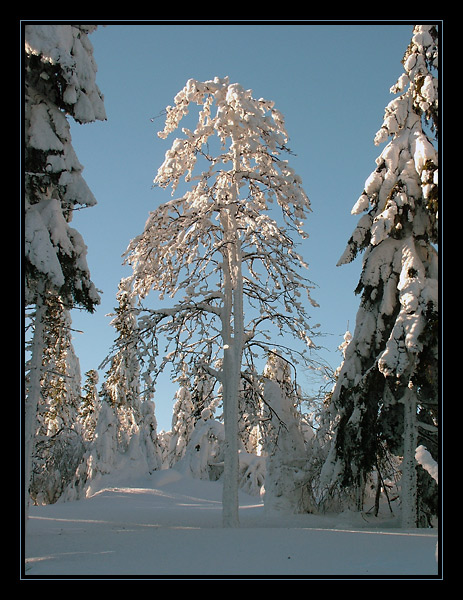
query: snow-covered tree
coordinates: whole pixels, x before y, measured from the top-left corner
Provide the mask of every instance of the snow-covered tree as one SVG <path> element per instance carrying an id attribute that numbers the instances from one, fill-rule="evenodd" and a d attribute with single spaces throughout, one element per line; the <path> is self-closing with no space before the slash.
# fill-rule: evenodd
<path id="1" fill-rule="evenodd" d="M 65 500 L 72 500 L 77 499 L 84 495 L 88 494 L 92 487 L 96 486 L 101 477 L 114 471 L 118 456 L 117 431 L 117 420 L 116 415 L 112 407 L 103 398 L 101 405 L 93 439 L 89 445 L 83 459 L 77 468 L 73 480 L 66 491 Z"/>
<path id="2" fill-rule="evenodd" d="M 118 350 L 111 360 L 102 388 L 103 395 L 107 402 L 111 405 L 117 416 L 118 426 L 118 435 L 119 447 L 122 451 L 126 450 L 131 438 L 138 430 L 137 424 L 140 420 L 140 368 L 136 348 L 136 338 L 137 328 L 136 311 L 133 306 L 134 303 L 129 294 L 126 280 L 122 280 L 119 285 L 119 289 L 117 295 L 118 305 L 111 324 L 115 329 L 117 333 L 116 343 Z"/>
<path id="3" fill-rule="evenodd" d="M 47 434 L 54 435 L 63 427 L 67 427 L 75 423 L 80 401 L 80 390 L 81 380 L 80 365 L 72 344 L 72 323 L 70 313 L 63 305 L 59 298 L 50 295 L 46 299 L 45 332 L 44 336 L 45 342 L 42 364 L 42 377 L 41 386 L 43 393 L 39 408 L 39 417 Z"/>
<path id="4" fill-rule="evenodd" d="M 24 158 L 25 198 L 24 238 L 25 242 L 25 304 L 35 304 L 35 323 L 28 397 L 26 403 L 25 427 L 25 503 L 27 516 L 32 455 L 34 450 L 34 436 L 37 408 L 40 396 L 41 366 L 44 343 L 45 296 L 52 294 L 59 298 L 66 308 L 78 305 L 92 312 L 100 297 L 91 279 L 86 259 L 87 248 L 79 232 L 70 226 L 73 210 L 79 207 L 95 205 L 96 200 L 82 177 L 82 168 L 72 147 L 68 115 L 80 123 L 106 119 L 102 96 L 95 82 L 96 66 L 93 56 L 93 49 L 87 35 L 96 29 L 94 25 L 26 25 L 24 35 L 25 101 L 24 118 L 25 154 Z"/>
<path id="5" fill-rule="evenodd" d="M 256 372 L 248 370 L 242 371 L 239 390 L 239 403 L 238 405 L 239 419 L 238 423 L 239 437 L 246 451 L 252 454 L 258 454 L 261 443 L 261 422 L 262 400 L 262 388 L 260 380 Z"/>
<path id="6" fill-rule="evenodd" d="M 183 128 L 184 137 L 175 139 L 155 179 L 155 184 L 163 188 L 171 185 L 174 193 L 182 177 L 193 186 L 179 198 L 161 205 L 150 214 L 143 233 L 131 242 L 127 251 L 127 261 L 133 268 L 133 294 L 142 301 L 152 289 L 157 290 L 161 300 L 167 295 L 178 300 L 170 308 L 146 309 L 140 312 L 139 324 L 144 342 L 140 344 L 140 352 L 152 357 L 146 368 L 156 373 L 170 362 L 178 365 L 199 364 L 222 384 L 225 432 L 225 457 L 223 511 L 225 526 L 238 525 L 238 395 L 243 359 L 260 350 L 268 351 L 268 326 L 273 325 L 277 332 L 292 334 L 311 347 L 311 328 L 300 292 L 305 292 L 311 304 L 310 283 L 300 272 L 306 265 L 295 250 L 292 233 L 305 237 L 302 226 L 310 206 L 299 177 L 280 154 L 287 152 L 287 135 L 281 113 L 274 108 L 273 102 L 252 98 L 252 92 L 224 78 L 201 82 L 191 79 L 175 98 L 175 106 L 168 107 L 165 128 L 159 135 L 163 138 L 176 129 L 193 104 L 202 106 L 195 130 Z M 166 335 L 168 344 L 160 365 L 156 363 L 161 335 Z M 222 362 L 220 368 L 213 367 L 219 358 Z"/>
<path id="7" fill-rule="evenodd" d="M 195 422 L 193 415 L 194 407 L 187 381 L 183 380 L 175 395 L 175 401 L 173 411 L 171 434 L 169 441 L 168 462 L 168 466 L 173 466 L 184 454 L 191 437 L 194 428 Z"/>
<path id="8" fill-rule="evenodd" d="M 83 437 L 84 441 L 89 442 L 93 439 L 98 418 L 101 402 L 97 388 L 99 377 L 98 372 L 94 368 L 85 373 L 86 379 L 84 383 L 78 417 L 81 424 Z"/>
<path id="9" fill-rule="evenodd" d="M 38 408 L 35 437 L 35 449 L 33 460 L 30 493 L 35 503 L 54 503 L 60 496 L 64 488 L 69 482 L 77 465 L 81 459 L 84 451 L 84 446 L 81 429 L 77 421 L 77 417 L 80 400 L 80 366 L 72 345 L 71 336 L 71 317 L 59 299 L 50 295 L 45 300 L 46 305 L 44 338 L 45 348 L 43 353 L 41 386 L 42 392 Z"/>
<path id="10" fill-rule="evenodd" d="M 133 461 L 142 461 L 150 472 L 161 467 L 161 452 L 157 442 L 157 425 L 154 413 L 154 404 L 151 399 L 151 394 L 142 394 L 140 379 L 140 367 L 136 344 L 137 340 L 138 326 L 136 317 L 137 311 L 134 307 L 134 300 L 128 292 L 128 280 L 121 280 L 117 295 L 118 305 L 115 311 L 114 318 L 111 322 L 118 334 L 115 343 L 118 350 L 112 358 L 102 388 L 102 396 L 111 407 L 115 414 L 117 426 L 117 452 L 121 455 L 127 453 Z M 108 361 L 104 361 L 102 366 L 106 365 Z"/>
<path id="11" fill-rule="evenodd" d="M 193 371 L 191 375 L 191 387 L 190 391 L 191 401 L 193 405 L 193 411 L 194 423 L 201 417 L 201 414 L 204 409 L 208 409 L 214 412 L 221 399 L 220 394 L 216 389 L 217 380 L 208 373 L 201 364 L 198 365 L 193 365 Z"/>
<path id="12" fill-rule="evenodd" d="M 225 436 L 224 428 L 224 424 L 213 418 L 212 412 L 208 409 L 204 409 L 191 434 L 191 437 L 182 457 L 176 464 L 176 469 L 183 473 L 198 479 L 211 480 L 217 480 L 223 472 Z"/>
<path id="13" fill-rule="evenodd" d="M 80 123 L 106 119 L 102 96 L 95 81 L 97 67 L 93 58 L 93 49 L 87 35 L 97 27 L 90 25 L 26 25 L 25 30 L 25 223 L 25 253 L 26 303 L 36 303 L 40 285 L 57 292 L 67 306 L 78 304 L 91 311 L 100 299 L 91 280 L 86 260 L 86 247 L 79 233 L 69 225 L 72 219 L 72 212 L 78 207 L 96 205 L 96 200 L 82 177 L 82 168 L 72 147 L 68 115 Z"/>
<path id="14" fill-rule="evenodd" d="M 290 367 L 287 361 L 275 354 L 271 354 L 264 369 L 264 390 L 265 408 L 269 416 L 269 425 L 266 432 L 264 448 L 267 454 L 266 467 L 264 504 L 267 510 L 276 510 L 288 512 L 311 512 L 313 508 L 311 493 L 306 484 L 307 478 L 308 456 L 297 405 L 299 400 L 294 388 L 294 384 L 291 380 Z"/>
<path id="15" fill-rule="evenodd" d="M 344 264 L 354 259 L 358 251 L 364 250 L 363 267 L 356 293 L 362 293 L 354 334 L 345 351 L 343 364 L 331 399 L 337 420 L 333 442 L 324 470 L 332 489 L 337 488 L 350 508 L 361 509 L 366 478 L 378 462 L 384 445 L 393 454 L 402 456 L 402 509 L 404 526 L 416 526 L 416 500 L 417 492 L 415 450 L 422 433 L 436 431 L 438 392 L 438 259 L 436 247 L 438 240 L 437 181 L 438 153 L 423 128 L 423 117 L 437 134 L 437 65 L 438 43 L 436 26 L 417 25 L 403 60 L 405 71 L 390 92 L 401 94 L 386 106 L 384 121 L 375 138 L 375 145 L 390 140 L 376 161 L 376 168 L 366 180 L 364 191 L 352 210 L 353 215 L 364 212 L 338 264 Z"/>
<path id="16" fill-rule="evenodd" d="M 138 460 L 145 464 L 149 473 L 162 468 L 163 460 L 163 453 L 162 442 L 159 438 L 157 430 L 157 421 L 155 415 L 155 403 L 151 400 L 141 403 L 141 412 L 139 424 L 138 440 L 137 444 L 139 449 L 137 456 L 132 453 L 132 460 Z"/>

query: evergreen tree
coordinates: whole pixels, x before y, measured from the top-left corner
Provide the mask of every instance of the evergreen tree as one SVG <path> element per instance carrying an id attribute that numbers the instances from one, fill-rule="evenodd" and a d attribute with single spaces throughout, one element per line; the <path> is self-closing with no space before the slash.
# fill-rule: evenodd
<path id="1" fill-rule="evenodd" d="M 99 376 L 97 371 L 92 369 L 85 373 L 86 379 L 83 388 L 84 395 L 81 398 L 81 403 L 79 409 L 79 420 L 81 424 L 84 442 L 88 442 L 93 440 L 99 412 L 101 404 L 97 387 Z"/>
<path id="2" fill-rule="evenodd" d="M 118 349 L 117 353 L 113 356 L 103 384 L 103 396 L 117 415 L 119 448 L 124 452 L 127 448 L 131 438 L 138 430 L 138 424 L 141 420 L 140 403 L 140 370 L 136 347 L 136 335 L 137 329 L 136 310 L 127 290 L 127 281 L 121 280 L 117 296 L 118 304 L 114 318 L 111 322 L 118 334 L 115 342 Z"/>
<path id="3" fill-rule="evenodd" d="M 110 404 L 103 399 L 101 405 L 94 437 L 84 458 L 84 460 L 78 468 L 76 474 L 76 479 L 80 484 L 81 488 L 87 492 L 92 486 L 96 484 L 101 477 L 112 472 L 117 461 L 117 421 L 115 413 Z"/>
<path id="4" fill-rule="evenodd" d="M 176 379 L 180 385 L 175 395 L 175 401 L 173 409 L 172 425 L 169 440 L 167 456 L 167 464 L 172 467 L 184 454 L 196 424 L 207 413 L 211 419 L 221 399 L 220 389 L 218 395 L 213 394 L 217 381 L 200 365 L 193 364 L 193 373 L 188 373 L 188 366 L 184 365 L 180 374 Z"/>
<path id="5" fill-rule="evenodd" d="M 184 454 L 194 428 L 195 420 L 193 415 L 194 409 L 194 405 L 191 398 L 191 394 L 188 388 L 188 382 L 183 377 L 180 382 L 180 386 L 175 395 L 175 402 L 173 410 L 173 414 L 168 456 L 168 465 L 173 466 Z"/>
<path id="6" fill-rule="evenodd" d="M 213 413 L 220 401 L 220 394 L 216 393 L 216 379 L 209 374 L 200 363 L 199 365 L 194 364 L 193 367 L 191 388 L 190 393 L 193 406 L 193 411 L 194 423 L 201 418 L 201 414 L 204 409 L 210 409 Z"/>
<path id="7" fill-rule="evenodd" d="M 31 353 L 29 387 L 25 415 L 25 513 L 27 519 L 32 459 L 34 451 L 37 409 L 41 395 L 42 363 L 44 340 L 45 300 L 51 294 L 58 297 L 65 307 L 80 306 L 91 312 L 99 301 L 98 293 L 91 279 L 86 259 L 87 249 L 80 233 L 69 225 L 73 210 L 78 207 L 95 205 L 96 201 L 81 175 L 83 167 L 79 163 L 72 147 L 67 114 L 80 123 L 106 119 L 102 96 L 95 82 L 96 66 L 93 57 L 93 48 L 87 36 L 97 27 L 92 25 L 26 25 L 24 34 L 25 42 L 24 66 L 25 70 L 25 154 L 24 158 L 25 198 L 24 236 L 25 240 L 25 304 L 35 304 L 35 325 Z"/>
<path id="8" fill-rule="evenodd" d="M 36 303 L 40 285 L 44 283 L 46 289 L 58 292 L 65 306 L 81 305 L 91 312 L 99 301 L 99 297 L 91 280 L 86 261 L 86 247 L 79 233 L 69 225 L 72 219 L 72 212 L 78 207 L 96 205 L 96 200 L 82 177 L 83 166 L 79 163 L 72 147 L 68 114 L 80 123 L 106 119 L 102 96 L 95 82 L 96 65 L 93 58 L 93 49 L 87 35 L 97 27 L 89 25 L 27 25 L 25 29 L 25 252 L 26 303 Z"/>
<path id="9" fill-rule="evenodd" d="M 195 131 L 183 128 L 184 138 L 175 140 L 154 182 L 162 188 L 172 184 L 173 194 L 182 177 L 196 184 L 181 197 L 163 204 L 150 214 L 143 233 L 132 241 L 127 251 L 128 261 L 133 267 L 133 293 L 141 300 L 153 289 L 159 291 L 161 301 L 166 294 L 178 298 L 182 291 L 183 296 L 174 307 L 144 311 L 139 320 L 145 342 L 141 350 L 152 357 L 148 369 L 156 374 L 167 362 L 199 364 L 222 383 L 225 433 L 224 504 L 224 524 L 229 527 L 238 525 L 238 395 L 241 366 L 247 349 L 267 351 L 266 326 L 272 323 L 279 332 L 289 332 L 311 346 L 311 330 L 305 309 L 299 298 L 303 289 L 311 303 L 310 283 L 300 272 L 306 265 L 295 251 L 291 233 L 303 236 L 302 225 L 310 206 L 300 179 L 280 154 L 286 151 L 287 136 L 282 116 L 270 101 L 253 99 L 251 92 L 224 79 L 203 82 L 190 80 L 175 98 L 175 106 L 167 109 L 166 125 L 161 138 L 174 131 L 193 103 L 202 106 Z M 159 352 L 158 339 L 164 333 L 172 350 L 165 354 L 161 365 L 155 364 Z M 274 201 L 279 208 L 280 224 L 271 217 L 269 203 Z M 245 304 L 253 309 L 254 318 L 245 323 Z M 206 167 L 198 177 L 192 177 L 197 161 Z M 219 370 L 213 366 L 218 359 L 223 361 Z"/>
<path id="10" fill-rule="evenodd" d="M 353 337 L 345 351 L 344 361 L 331 399 L 336 417 L 333 446 L 324 469 L 332 491 L 336 488 L 349 508 L 361 509 L 367 476 L 381 461 L 384 450 L 402 457 L 402 510 L 404 526 L 417 526 L 417 482 L 415 450 L 423 434 L 437 431 L 438 303 L 438 258 L 435 246 L 438 242 L 437 181 L 437 151 L 423 129 L 423 118 L 437 135 L 437 65 L 438 43 L 436 26 L 419 25 L 414 28 L 412 39 L 403 59 L 405 71 L 390 92 L 401 94 L 386 107 L 384 121 L 375 138 L 376 145 L 392 138 L 376 161 L 376 168 L 366 180 L 364 191 L 352 210 L 352 214 L 366 213 L 360 220 L 338 265 L 354 260 L 358 251 L 364 250 L 363 267 L 356 293 L 362 294 Z M 433 443 L 433 453 L 437 453 L 437 445 Z"/>
<path id="11" fill-rule="evenodd" d="M 157 421 L 155 415 L 155 405 L 153 401 L 149 400 L 142 403 L 141 408 L 141 419 L 139 425 L 138 443 L 139 449 L 137 459 L 145 463 L 149 473 L 162 468 L 163 458 L 163 453 L 162 440 L 160 440 L 157 431 Z"/>

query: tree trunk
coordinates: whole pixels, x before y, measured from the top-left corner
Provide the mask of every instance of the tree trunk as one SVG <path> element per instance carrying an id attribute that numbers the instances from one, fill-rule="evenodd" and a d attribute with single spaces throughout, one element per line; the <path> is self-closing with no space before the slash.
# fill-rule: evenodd
<path id="1" fill-rule="evenodd" d="M 223 379 L 224 428 L 225 432 L 224 453 L 223 508 L 223 527 L 239 527 L 238 501 L 238 389 L 239 374 L 240 370 L 237 364 L 233 346 L 224 350 Z"/>
<path id="2" fill-rule="evenodd" d="M 24 437 L 25 441 L 24 446 L 24 472 L 25 476 L 24 483 L 24 508 L 25 526 L 27 523 L 29 510 L 30 494 L 29 495 L 32 471 L 32 465 L 35 448 L 35 437 L 37 421 L 37 412 L 41 391 L 42 364 L 44 339 L 44 321 L 46 310 L 44 299 L 43 284 L 39 284 L 39 288 L 37 294 L 37 298 L 33 340 L 32 345 L 32 352 L 30 368 L 29 393 L 25 403 Z"/>
<path id="3" fill-rule="evenodd" d="M 232 210 L 228 209 L 221 214 L 222 225 L 224 229 L 224 238 L 229 241 L 224 247 L 223 253 L 224 293 L 224 308 L 222 318 L 222 336 L 224 347 L 224 354 L 222 374 L 225 440 L 224 446 L 223 517 L 223 527 L 239 527 L 238 481 L 239 475 L 238 436 L 238 399 L 244 335 L 243 294 L 240 242 L 234 224 L 234 216 Z"/>
<path id="4" fill-rule="evenodd" d="M 403 398 L 404 408 L 404 452 L 402 464 L 401 498 L 402 510 L 402 527 L 408 529 L 417 527 L 417 512 L 416 508 L 417 500 L 417 477 L 415 455 L 417 444 L 416 405 L 416 397 L 414 391 L 408 388 Z"/>

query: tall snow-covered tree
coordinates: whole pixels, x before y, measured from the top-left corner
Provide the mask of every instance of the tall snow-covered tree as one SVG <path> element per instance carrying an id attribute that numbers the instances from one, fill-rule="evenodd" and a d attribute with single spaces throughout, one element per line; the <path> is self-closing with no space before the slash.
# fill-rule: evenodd
<path id="1" fill-rule="evenodd" d="M 173 195 L 182 177 L 193 186 L 180 197 L 163 204 L 150 214 L 143 233 L 131 242 L 127 251 L 127 261 L 133 268 L 132 293 L 142 301 L 152 289 L 157 290 L 161 301 L 167 295 L 178 300 L 170 308 L 142 309 L 139 319 L 140 330 L 143 334 L 140 351 L 151 355 L 150 371 L 157 372 L 170 362 L 178 365 L 198 363 L 222 384 L 225 430 L 223 516 L 224 526 L 238 526 L 238 396 L 242 364 L 258 351 L 268 352 L 268 326 L 273 325 L 276 331 L 290 333 L 312 347 L 311 329 L 301 292 L 315 305 L 310 295 L 310 282 L 301 274 L 306 265 L 295 249 L 292 233 L 305 237 L 302 226 L 311 207 L 300 178 L 281 155 L 287 152 L 287 135 L 281 113 L 274 108 L 273 102 L 252 98 L 252 92 L 224 78 L 203 82 L 191 79 L 175 98 L 175 106 L 168 107 L 165 128 L 159 135 L 164 138 L 177 127 L 194 103 L 202 107 L 194 130 L 183 128 L 184 137 L 175 139 L 155 177 L 155 184 L 163 188 L 172 185 Z M 167 339 L 167 347 L 160 365 L 155 359 L 161 352 L 157 344 L 163 333 Z M 221 367 L 215 368 L 216 360 L 221 360 Z"/>
<path id="2" fill-rule="evenodd" d="M 82 177 L 82 168 L 72 147 L 68 115 L 81 124 L 106 118 L 102 96 L 95 81 L 96 67 L 88 35 L 96 28 L 92 25 L 26 25 L 24 33 L 25 48 L 24 61 L 25 76 L 24 135 L 25 216 L 24 223 L 25 253 L 24 267 L 25 279 L 25 304 L 35 304 L 35 324 L 28 398 L 26 402 L 25 429 L 25 503 L 27 516 L 31 462 L 33 452 L 37 407 L 40 395 L 41 367 L 42 360 L 45 310 L 44 298 L 51 293 L 59 297 L 66 308 L 80 306 L 91 312 L 99 301 L 98 293 L 91 279 L 86 259 L 87 248 L 79 232 L 70 226 L 73 210 L 79 207 L 95 205 L 96 200 Z"/>
<path id="3" fill-rule="evenodd" d="M 423 436 L 438 431 L 438 258 L 436 247 L 438 240 L 437 182 L 438 154 L 424 127 L 425 123 L 438 135 L 437 77 L 438 41 L 437 28 L 430 25 L 416 25 L 413 30 L 412 39 L 403 59 L 404 71 L 391 92 L 399 95 L 386 106 L 384 121 L 375 138 L 376 145 L 391 139 L 376 161 L 376 168 L 366 180 L 364 191 L 352 210 L 353 215 L 364 212 L 338 264 L 344 264 L 354 259 L 358 251 L 364 251 L 363 267 L 356 293 L 362 294 L 353 337 L 344 352 L 344 360 L 331 400 L 335 408 L 337 422 L 332 448 L 323 472 L 332 487 L 340 490 L 350 508 L 361 509 L 366 478 L 377 465 L 385 446 L 393 454 L 402 456 L 402 513 L 404 526 L 417 526 L 417 480 L 415 449 Z M 437 444 L 433 443 L 433 452 L 437 453 Z"/>

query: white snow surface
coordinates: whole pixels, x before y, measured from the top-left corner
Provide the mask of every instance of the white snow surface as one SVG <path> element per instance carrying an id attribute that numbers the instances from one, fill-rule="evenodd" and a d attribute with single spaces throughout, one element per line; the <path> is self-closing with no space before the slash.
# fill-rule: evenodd
<path id="1" fill-rule="evenodd" d="M 435 555 L 437 529 L 398 530 L 399 519 L 386 514 L 377 518 L 367 514 L 347 513 L 326 515 L 265 513 L 261 499 L 240 492 L 240 527 L 223 529 L 222 524 L 222 485 L 220 481 L 205 481 L 188 477 L 173 469 L 155 471 L 151 476 L 139 476 L 136 471 L 103 476 L 91 497 L 82 500 L 31 507 L 25 538 L 25 579 L 52 577 L 162 577 L 167 579 L 228 577 L 233 578 L 292 578 L 311 577 L 326 579 L 332 576 L 437 577 L 438 569 Z"/>

